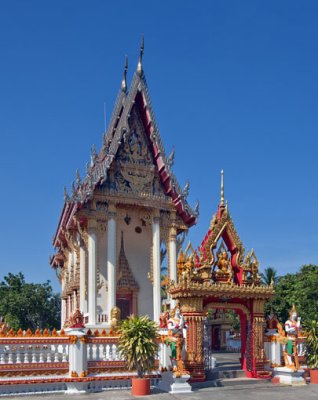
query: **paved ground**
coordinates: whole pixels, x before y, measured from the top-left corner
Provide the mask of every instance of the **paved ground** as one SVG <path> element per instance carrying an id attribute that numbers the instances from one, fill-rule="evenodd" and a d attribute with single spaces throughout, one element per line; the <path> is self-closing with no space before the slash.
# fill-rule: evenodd
<path id="1" fill-rule="evenodd" d="M 236 387 L 214 388 L 208 388 L 197 390 L 191 393 L 185 394 L 175 394 L 161 393 L 153 391 L 152 396 L 138 397 L 138 399 L 161 400 L 202 400 L 206 399 L 219 400 L 263 400 L 267 399 L 276 400 L 301 400 L 313 399 L 317 400 L 318 396 L 318 385 L 307 385 L 303 387 L 282 387 L 269 384 L 266 388 L 252 385 Z M 77 395 L 68 395 L 60 394 L 52 395 L 14 396 L 9 396 L 5 399 L 16 400 L 35 400 L 39 399 L 48 400 L 61 400 L 67 398 L 74 400 L 128 400 L 133 399 L 129 390 L 118 390 L 114 391 L 108 391 L 96 393 Z M 0 397 L 1 400 L 5 397 Z"/>
<path id="2" fill-rule="evenodd" d="M 184 394 L 174 394 L 164 393 L 157 390 L 152 390 L 151 396 L 137 397 L 135 399 L 156 400 L 213 400 L 308 400 L 314 399 L 318 400 L 318 385 L 308 385 L 300 387 L 289 387 L 274 385 L 266 381 L 259 383 L 251 383 L 250 379 L 244 378 L 250 383 L 241 382 L 241 385 L 218 387 L 195 388 L 192 393 Z M 101 392 L 76 395 L 56 394 L 41 394 L 13 396 L 0 396 L 0 400 L 4 399 L 17 400 L 62 400 L 66 399 L 77 400 L 129 400 L 133 399 L 130 390 L 112 390 Z M 219 368 L 226 369 L 239 369 L 239 353 L 216 353 L 215 355 Z"/>

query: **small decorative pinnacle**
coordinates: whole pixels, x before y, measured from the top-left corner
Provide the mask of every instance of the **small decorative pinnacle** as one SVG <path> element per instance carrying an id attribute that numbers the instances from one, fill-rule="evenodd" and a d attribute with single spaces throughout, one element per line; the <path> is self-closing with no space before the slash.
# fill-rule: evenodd
<path id="1" fill-rule="evenodd" d="M 168 166 L 172 167 L 174 163 L 175 151 L 174 146 L 170 155 L 169 156 L 167 164 L 168 162 Z"/>
<path id="2" fill-rule="evenodd" d="M 89 162 L 86 162 L 85 171 L 88 176 L 90 172 L 90 166 Z"/>
<path id="3" fill-rule="evenodd" d="M 77 186 L 79 186 L 81 182 L 81 177 L 80 176 L 79 169 L 77 169 L 76 172 L 76 182 Z"/>
<path id="4" fill-rule="evenodd" d="M 72 196 L 71 194 L 72 200 L 75 200 L 77 196 L 77 190 L 76 185 L 74 180 L 72 183 Z"/>
<path id="5" fill-rule="evenodd" d="M 220 202 L 220 206 L 224 207 L 225 203 L 224 198 L 224 172 L 222 168 L 221 173 L 221 191 Z"/>
<path id="6" fill-rule="evenodd" d="M 137 74 L 140 76 L 142 76 L 143 71 L 142 64 L 142 59 L 144 51 L 144 37 L 142 34 L 140 49 L 139 59 L 137 67 Z"/>
<path id="7" fill-rule="evenodd" d="M 95 144 L 93 144 L 91 150 L 91 165 L 92 167 L 95 163 L 97 156 L 97 154 Z"/>
<path id="8" fill-rule="evenodd" d="M 199 201 L 197 201 L 197 202 L 194 209 L 194 214 L 196 217 L 199 216 Z"/>
<path id="9" fill-rule="evenodd" d="M 126 54 L 125 58 L 125 62 L 124 73 L 121 86 L 122 92 L 125 93 L 127 92 L 127 82 L 126 80 L 128 68 L 128 57 Z"/>
<path id="10" fill-rule="evenodd" d="M 68 194 L 67 189 L 68 188 L 64 187 L 64 200 L 67 204 L 70 200 L 70 198 Z"/>
<path id="11" fill-rule="evenodd" d="M 189 194 L 190 182 L 191 181 L 187 180 L 186 184 L 183 190 L 183 193 L 182 193 L 184 197 L 187 197 Z"/>

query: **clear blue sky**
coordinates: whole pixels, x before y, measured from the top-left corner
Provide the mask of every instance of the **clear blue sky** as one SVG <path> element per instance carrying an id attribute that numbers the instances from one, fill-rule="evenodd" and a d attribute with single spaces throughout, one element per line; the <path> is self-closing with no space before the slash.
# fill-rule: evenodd
<path id="1" fill-rule="evenodd" d="M 193 205 L 199 198 L 201 206 L 200 222 L 188 235 L 194 245 L 198 245 L 207 230 L 218 203 L 220 170 L 225 169 L 225 193 L 234 222 L 246 248 L 254 248 L 263 268 L 270 266 L 277 268 L 280 274 L 294 272 L 304 263 L 318 263 L 317 173 L 318 83 L 318 1 L 134 1 L 10 1 L 0 2 L 0 130 L 1 146 L 0 169 L 1 194 L 0 203 L 0 279 L 9 272 L 23 272 L 28 280 L 39 282 L 51 279 L 56 290 L 60 287 L 48 264 L 48 255 L 52 254 L 51 239 L 55 231 L 63 203 L 63 187 L 71 185 L 77 167 L 83 172 L 92 144 L 100 148 L 103 128 L 103 101 L 107 104 L 108 121 L 120 85 L 125 53 L 129 58 L 129 82 L 136 67 L 141 32 L 145 34 L 144 66 L 156 117 L 167 153 L 174 144 L 176 151 L 174 171 L 181 185 L 189 178 L 191 183 L 189 200 Z"/>

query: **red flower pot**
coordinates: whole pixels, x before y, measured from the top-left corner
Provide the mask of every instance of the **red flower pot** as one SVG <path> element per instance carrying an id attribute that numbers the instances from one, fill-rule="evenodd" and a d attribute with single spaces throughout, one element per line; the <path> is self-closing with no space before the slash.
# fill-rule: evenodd
<path id="1" fill-rule="evenodd" d="M 313 384 L 318 384 L 318 369 L 310 369 L 310 383 Z"/>
<path id="2" fill-rule="evenodd" d="M 132 378 L 132 395 L 135 396 L 142 396 L 149 395 L 150 393 L 150 379 L 146 378 Z"/>

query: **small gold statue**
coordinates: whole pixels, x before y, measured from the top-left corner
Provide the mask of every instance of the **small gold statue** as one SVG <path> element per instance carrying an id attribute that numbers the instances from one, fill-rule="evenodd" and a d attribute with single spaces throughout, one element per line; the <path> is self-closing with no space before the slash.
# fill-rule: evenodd
<path id="1" fill-rule="evenodd" d="M 111 310 L 111 322 L 110 320 L 111 331 L 114 333 L 118 331 L 121 317 L 121 311 L 118 306 L 114 306 Z"/>
<path id="2" fill-rule="evenodd" d="M 219 274 L 228 273 L 228 271 L 230 263 L 228 259 L 228 255 L 227 255 L 226 251 L 224 251 L 218 255 L 218 259 L 217 263 L 218 269 L 216 273 Z"/>

